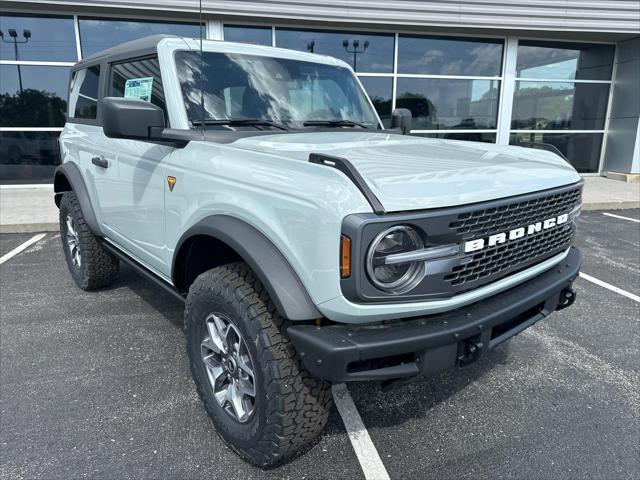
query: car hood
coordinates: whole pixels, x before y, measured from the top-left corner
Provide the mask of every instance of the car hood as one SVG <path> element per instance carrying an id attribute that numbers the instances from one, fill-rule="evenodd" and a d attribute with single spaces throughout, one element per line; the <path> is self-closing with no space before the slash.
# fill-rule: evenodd
<path id="1" fill-rule="evenodd" d="M 551 152 L 526 148 L 474 142 L 434 139 L 377 132 L 349 131 L 340 130 L 333 132 L 320 131 L 247 137 L 232 143 L 233 147 L 307 162 L 311 152 L 346 158 L 354 165 L 387 211 L 402 211 L 460 205 L 513 196 L 570 184 L 580 180 L 580 176 L 567 162 Z M 311 168 L 328 168 L 315 165 Z"/>

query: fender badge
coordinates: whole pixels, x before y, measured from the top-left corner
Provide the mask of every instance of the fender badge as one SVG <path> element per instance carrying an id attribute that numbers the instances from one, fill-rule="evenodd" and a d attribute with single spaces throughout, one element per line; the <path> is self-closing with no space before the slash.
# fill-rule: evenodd
<path id="1" fill-rule="evenodd" d="M 174 187 L 176 183 L 176 178 L 172 176 L 168 176 L 167 179 L 168 185 L 171 192 L 174 190 Z"/>

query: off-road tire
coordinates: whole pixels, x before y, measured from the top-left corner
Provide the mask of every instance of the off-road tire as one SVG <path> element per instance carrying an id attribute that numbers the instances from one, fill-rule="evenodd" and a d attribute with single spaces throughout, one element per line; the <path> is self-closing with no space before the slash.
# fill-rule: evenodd
<path id="1" fill-rule="evenodd" d="M 185 310 L 185 328 L 187 340 L 187 351 L 195 384 L 208 415 L 221 438 L 239 455 L 256 466 L 267 468 L 294 454 L 317 437 L 326 424 L 331 403 L 329 384 L 312 376 L 303 367 L 286 335 L 286 320 L 279 315 L 263 286 L 246 264 L 241 262 L 212 269 L 200 275 L 190 287 Z M 240 331 L 248 347 L 254 366 L 256 392 L 254 413 L 246 423 L 241 423 L 227 413 L 214 398 L 201 354 L 201 344 L 206 331 L 205 319 L 213 312 L 224 314 Z"/>
<path id="2" fill-rule="evenodd" d="M 119 273 L 119 260 L 103 248 L 98 237 L 91 232 L 86 223 L 75 193 L 70 191 L 63 194 L 61 199 L 59 213 L 60 230 L 63 248 L 68 268 L 75 283 L 80 289 L 87 291 L 98 289 L 107 286 L 113 282 Z M 73 219 L 77 234 L 81 259 L 80 266 L 76 265 L 73 260 L 70 247 L 67 241 L 67 218 L 69 214 Z"/>

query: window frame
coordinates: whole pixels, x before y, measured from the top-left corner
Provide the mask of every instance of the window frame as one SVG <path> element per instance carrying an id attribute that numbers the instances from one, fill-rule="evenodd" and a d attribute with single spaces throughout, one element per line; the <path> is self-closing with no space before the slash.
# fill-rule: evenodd
<path id="1" fill-rule="evenodd" d="M 165 123 L 167 128 L 170 128 L 170 120 L 169 109 L 166 100 L 166 93 L 164 87 L 164 78 L 163 80 L 160 64 L 159 54 L 157 53 L 145 54 L 124 59 L 119 59 L 111 61 L 107 63 L 108 74 L 106 76 L 103 87 L 102 85 L 100 104 L 102 99 L 108 96 L 110 91 L 113 79 L 114 69 L 115 66 L 127 63 L 132 63 L 138 61 L 149 60 L 153 59 L 157 60 L 160 73 L 159 77 L 163 92 L 165 95 L 165 105 L 163 111 L 165 115 Z"/>
<path id="2" fill-rule="evenodd" d="M 555 39 L 522 37 L 512 36 L 507 40 L 511 43 L 513 52 L 509 65 L 504 67 L 509 69 L 505 74 L 505 78 L 510 76 L 511 86 L 510 98 L 504 98 L 507 110 L 500 110 L 499 119 L 504 116 L 503 122 L 505 122 L 500 132 L 503 141 L 499 144 L 510 145 L 511 135 L 524 134 L 591 134 L 602 135 L 601 145 L 598 164 L 595 172 L 581 172 L 581 176 L 599 176 L 602 171 L 607 140 L 613 91 L 613 86 L 616 76 L 618 61 L 618 49 L 616 43 L 608 42 L 582 41 Z M 515 87 L 518 82 L 563 83 L 577 84 L 581 83 L 592 84 L 609 84 L 604 124 L 602 129 L 586 130 L 581 129 L 551 130 L 529 129 L 512 129 L 511 124 L 513 117 L 513 108 L 515 104 Z M 589 44 L 614 45 L 612 62 L 611 79 L 605 80 L 575 79 L 571 80 L 563 79 L 553 79 L 522 77 L 517 77 L 517 62 L 518 48 L 521 41 L 546 43 Z"/>
<path id="3" fill-rule="evenodd" d="M 368 104 L 371 108 L 377 122 L 376 130 L 383 129 L 385 128 L 383 123 L 370 97 L 360 79 L 358 75 L 352 72 L 358 89 L 363 93 Z M 176 68 L 177 64 L 177 54 L 181 52 L 192 52 L 193 50 L 179 48 L 172 51 L 172 58 L 175 80 L 180 89 L 180 82 Z M 186 127 L 175 127 L 189 130 L 191 129 L 187 111 L 187 107 L 181 95 L 180 103 L 181 113 L 186 121 Z M 223 51 L 222 51 L 216 53 L 228 53 Z"/>
<path id="4" fill-rule="evenodd" d="M 106 63 L 100 60 L 78 63 L 70 72 L 67 91 L 67 96 L 68 108 L 66 116 L 67 122 L 71 123 L 87 125 L 100 126 L 102 125 L 102 102 L 105 78 Z M 70 104 L 69 100 L 73 78 L 76 72 L 80 70 L 86 69 L 99 65 L 100 71 L 98 86 L 97 107 L 95 119 L 77 118 L 70 115 Z"/>
<path id="5" fill-rule="evenodd" d="M 29 11 L 21 11 L 17 10 L 10 10 L 0 13 L 1 16 L 10 17 L 27 17 L 47 19 L 72 20 L 75 41 L 74 50 L 77 56 L 78 50 L 77 21 L 77 16 L 66 12 L 43 12 L 37 11 L 33 12 Z M 31 65 L 54 66 L 73 66 L 75 62 L 82 58 L 78 55 L 75 61 L 67 60 L 57 60 L 53 61 L 49 60 L 6 60 L 0 59 L 0 64 L 14 64 Z"/>

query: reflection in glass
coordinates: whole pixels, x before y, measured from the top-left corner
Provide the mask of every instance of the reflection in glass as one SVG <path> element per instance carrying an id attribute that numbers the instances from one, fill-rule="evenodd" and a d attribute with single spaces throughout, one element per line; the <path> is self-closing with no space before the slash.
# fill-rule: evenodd
<path id="1" fill-rule="evenodd" d="M 412 133 L 412 135 L 433 138 L 439 138 L 449 140 L 455 140 L 470 141 L 488 143 L 496 143 L 496 133 L 492 132 L 467 132 L 445 133 L 439 133 L 435 132 L 433 133 Z"/>
<path id="2" fill-rule="evenodd" d="M 0 60 L 47 61 L 63 61 L 74 62 L 78 60 L 76 47 L 74 26 L 72 17 L 57 17 L 13 15 L 1 14 L 0 19 L 0 29 L 3 33 L 3 39 L 0 43 Z M 9 29 L 16 30 L 17 35 L 16 39 L 18 43 L 14 46 L 13 40 L 9 34 Z M 29 39 L 24 39 L 24 33 L 26 29 L 29 33 Z"/>
<path id="3" fill-rule="evenodd" d="M 609 91 L 609 84 L 572 83 L 552 82 L 531 82 L 517 81 L 515 89 L 511 128 L 516 129 L 532 129 L 537 130 L 556 129 L 571 129 L 576 130 L 603 129 L 606 115 Z"/>
<path id="4" fill-rule="evenodd" d="M 350 70 L 336 66 L 278 58 L 248 55 L 205 52 L 201 61 L 198 52 L 178 51 L 176 55 L 177 70 L 188 117 L 192 124 L 198 124 L 202 119 L 209 120 L 239 119 L 244 118 L 267 120 L 300 128 L 305 127 L 304 122 L 313 121 L 347 120 L 377 127 L 377 120 L 374 112 Z M 201 84 L 204 88 L 204 117 L 202 112 L 200 89 Z M 201 76 L 201 64 L 205 66 Z"/>
<path id="5" fill-rule="evenodd" d="M 60 164 L 60 156 L 58 146 L 58 141 L 59 132 L 33 132 L 0 132 L 0 183 L 6 184 L 19 183 L 52 183 L 53 175 L 55 167 Z"/>
<path id="6" fill-rule="evenodd" d="M 500 80 L 467 80 L 399 78 L 397 82 L 397 93 L 396 108 L 407 108 L 412 111 L 413 119 L 412 128 L 416 130 L 422 129 L 426 130 L 455 129 L 496 129 Z"/>
<path id="7" fill-rule="evenodd" d="M 125 97 L 125 88 L 127 80 L 138 78 L 153 77 L 151 96 L 148 101 L 162 109 L 165 113 L 165 118 L 168 119 L 167 111 L 158 58 L 155 57 L 131 62 L 127 62 L 114 65 L 111 74 L 109 90 L 109 96 L 116 97 Z"/>
<path id="8" fill-rule="evenodd" d="M 517 145 L 520 141 L 531 142 L 538 142 L 552 144 L 561 151 L 578 172 L 583 173 L 593 173 L 598 171 L 603 134 L 599 133 L 574 133 L 552 132 L 539 132 L 537 133 L 512 133 L 510 136 L 510 145 Z"/>
<path id="9" fill-rule="evenodd" d="M 611 45 L 579 43 L 529 41 L 523 40 L 519 42 L 517 58 L 517 77 L 527 78 L 579 80 L 611 80 L 615 46 Z"/>
<path id="10" fill-rule="evenodd" d="M 479 40 L 448 37 L 429 37 L 400 35 L 398 45 L 398 72 L 412 74 L 483 76 L 497 76 L 501 75 L 503 40 Z"/>
<path id="11" fill-rule="evenodd" d="M 64 67 L 1 65 L 0 70 L 0 127 L 64 127 L 66 107 L 66 94 L 69 75 L 69 67 Z"/>
<path id="12" fill-rule="evenodd" d="M 169 34 L 186 37 L 199 38 L 200 29 L 197 24 L 141 21 L 127 21 L 100 19 L 86 19 L 80 18 L 79 24 L 82 54 L 85 58 L 104 49 L 112 47 L 125 42 L 157 34 Z"/>
<path id="13" fill-rule="evenodd" d="M 242 26 L 224 25 L 224 40 L 227 41 L 260 45 L 271 46 L 272 44 L 272 31 L 271 27 Z"/>
<path id="14" fill-rule="evenodd" d="M 89 119 L 95 119 L 97 116 L 97 104 L 100 70 L 99 64 L 88 68 L 79 70 L 74 73 L 73 81 L 71 82 L 69 98 L 70 104 L 69 110 L 74 118 Z"/>
<path id="15" fill-rule="evenodd" d="M 283 29 L 278 28 L 276 32 L 276 43 L 278 47 L 327 55 L 338 58 L 346 62 L 358 72 L 383 73 L 391 73 L 393 69 L 393 61 L 394 39 L 393 35 L 377 34 L 357 32 L 341 32 Z M 357 52 L 354 56 L 353 47 L 355 40 Z M 363 48 L 367 41 L 367 48 Z M 354 57 L 357 63 L 354 66 Z"/>
<path id="16" fill-rule="evenodd" d="M 391 123 L 392 101 L 392 78 L 384 77 L 360 77 L 360 80 L 371 100 L 385 128 L 390 128 Z"/>

